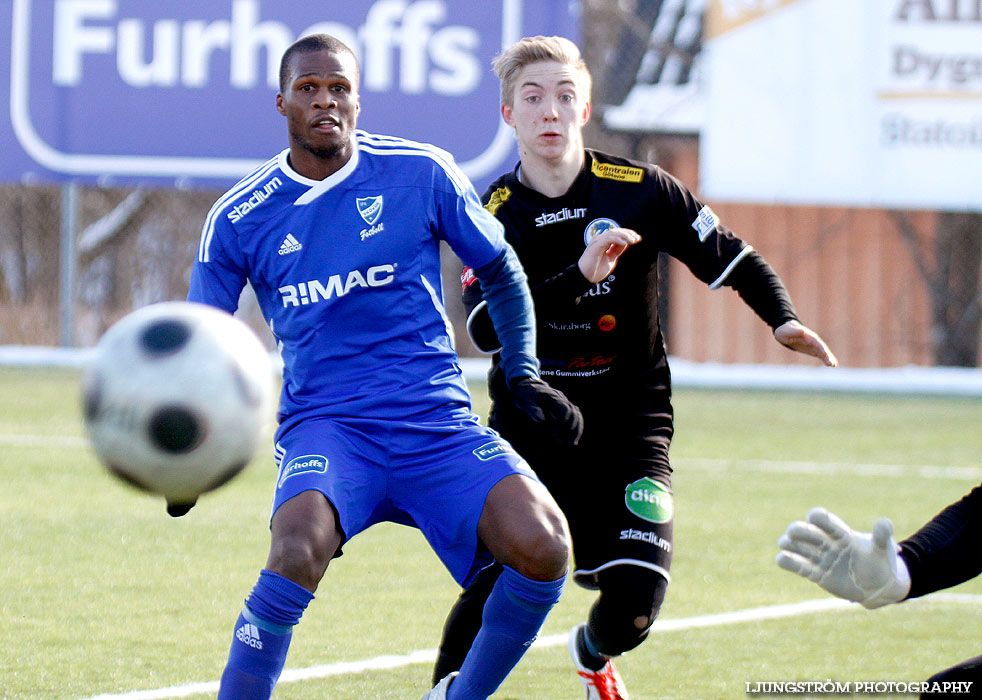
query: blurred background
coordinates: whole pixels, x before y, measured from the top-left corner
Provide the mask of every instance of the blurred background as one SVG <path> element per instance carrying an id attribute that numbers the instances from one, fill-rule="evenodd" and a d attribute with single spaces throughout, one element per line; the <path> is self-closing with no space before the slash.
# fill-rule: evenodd
<path id="1" fill-rule="evenodd" d="M 362 128 L 435 143 L 452 152 L 479 190 L 517 162 L 512 135 L 500 122 L 496 81 L 488 66 L 501 47 L 527 34 L 562 34 L 578 40 L 594 76 L 594 110 L 586 145 L 659 164 L 699 194 L 734 232 L 762 252 L 786 282 L 803 322 L 820 333 L 847 367 L 979 366 L 982 331 L 982 21 L 977 2 L 878 0 L 507 0 L 477 4 L 458 0 L 353 0 L 345 3 L 254 0 L 158 3 L 150 0 L 0 0 L 0 55 L 10 57 L 0 81 L 10 106 L 0 126 L 0 346 L 90 348 L 110 324 L 139 305 L 184 298 L 204 216 L 219 195 L 245 173 L 286 146 L 284 123 L 273 108 L 279 55 L 295 38 L 312 31 L 329 31 L 354 46 L 362 64 Z M 662 316 L 670 355 L 694 362 L 812 364 L 774 342 L 767 327 L 729 290 L 712 291 L 668 258 L 661 265 Z M 467 340 L 459 297 L 460 263 L 449 251 L 445 257 L 445 293 L 462 356 L 475 355 Z M 245 294 L 239 312 L 272 344 L 252 297 Z"/>

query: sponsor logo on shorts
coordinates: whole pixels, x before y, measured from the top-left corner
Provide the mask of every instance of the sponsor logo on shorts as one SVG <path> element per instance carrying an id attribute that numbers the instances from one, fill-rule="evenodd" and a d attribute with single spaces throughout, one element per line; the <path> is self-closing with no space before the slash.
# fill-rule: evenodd
<path id="1" fill-rule="evenodd" d="M 652 531 L 642 531 L 631 528 L 620 532 L 620 540 L 642 541 L 653 545 L 660 548 L 669 554 L 672 550 L 672 546 L 670 542 Z"/>
<path id="2" fill-rule="evenodd" d="M 478 448 L 473 450 L 473 454 L 481 461 L 487 461 L 495 457 L 510 451 L 509 446 L 502 441 L 493 441 L 485 444 Z"/>
<path id="3" fill-rule="evenodd" d="M 672 520 L 674 509 L 673 499 L 672 495 L 664 485 L 649 477 L 645 477 L 628 485 L 625 492 L 625 505 L 630 512 L 647 521 L 655 523 L 666 523 Z"/>
<path id="4" fill-rule="evenodd" d="M 280 487 L 288 478 L 302 474 L 315 473 L 326 473 L 328 466 L 328 462 L 327 458 L 321 455 L 306 455 L 295 458 L 281 468 L 280 474 L 277 487 Z"/>

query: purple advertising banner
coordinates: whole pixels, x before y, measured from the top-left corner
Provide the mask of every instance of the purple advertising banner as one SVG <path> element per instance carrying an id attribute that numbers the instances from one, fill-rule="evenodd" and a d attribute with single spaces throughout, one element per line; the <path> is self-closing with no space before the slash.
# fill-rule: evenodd
<path id="1" fill-rule="evenodd" d="M 9 68 L 0 75 L 0 90 L 7 92 L 9 109 L 0 119 L 0 182 L 97 181 L 106 184 L 215 185 L 234 181 L 286 146 L 285 122 L 275 109 L 279 59 L 288 45 L 301 36 L 317 32 L 331 33 L 353 48 L 361 64 L 361 129 L 433 143 L 452 152 L 464 171 L 480 186 L 511 166 L 515 158 L 514 139 L 499 114 L 497 81 L 489 64 L 502 47 L 528 34 L 561 34 L 578 40 L 578 23 L 569 0 L 353 0 L 316 2 L 289 0 L 0 0 L 0 54 L 9 56 Z"/>

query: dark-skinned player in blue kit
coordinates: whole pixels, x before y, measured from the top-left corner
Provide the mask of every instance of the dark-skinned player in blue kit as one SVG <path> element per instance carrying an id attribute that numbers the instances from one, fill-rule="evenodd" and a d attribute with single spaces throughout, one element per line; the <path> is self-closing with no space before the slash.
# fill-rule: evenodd
<path id="1" fill-rule="evenodd" d="M 486 700 L 527 650 L 562 590 L 570 551 L 566 521 L 549 493 L 513 448 L 474 416 L 443 306 L 439 246 L 443 240 L 483 277 L 486 297 L 503 343 L 502 362 L 519 411 L 557 442 L 576 442 L 583 426 L 578 410 L 540 379 L 534 352 L 534 317 L 525 277 L 498 223 L 482 206 L 473 188 L 446 152 L 425 144 L 357 131 L 359 68 L 351 49 L 331 36 L 314 34 L 296 41 L 282 57 L 277 109 L 286 117 L 290 146 L 243 179 L 216 202 L 205 221 L 187 298 L 233 312 L 245 283 L 251 284 L 285 362 L 274 448 L 279 471 L 274 493 L 269 556 L 237 620 L 218 700 L 269 699 L 284 664 L 291 635 L 332 560 L 348 540 L 375 523 L 389 521 L 419 528 L 457 582 L 466 585 L 494 558 L 505 570 L 490 595 L 479 634 L 458 673 L 450 674 L 424 696 L 430 700 Z"/>

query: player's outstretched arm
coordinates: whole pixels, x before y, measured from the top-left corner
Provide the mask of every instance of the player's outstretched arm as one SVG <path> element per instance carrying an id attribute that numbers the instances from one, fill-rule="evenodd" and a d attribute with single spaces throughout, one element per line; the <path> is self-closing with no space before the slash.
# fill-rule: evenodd
<path id="1" fill-rule="evenodd" d="M 875 524 L 871 533 L 855 531 L 837 516 L 823 508 L 814 508 L 807 515 L 805 521 L 792 522 L 778 541 L 780 549 L 775 561 L 781 568 L 813 581 L 833 595 L 860 603 L 866 608 L 871 609 L 903 600 L 910 590 L 911 583 L 907 566 L 898 553 L 898 548 L 893 538 L 893 526 L 889 518 L 881 518 Z"/>
<path id="2" fill-rule="evenodd" d="M 779 342 L 792 350 L 818 358 L 827 366 L 833 367 L 838 365 L 838 360 L 821 337 L 816 333 L 799 322 L 794 320 L 783 323 L 774 330 L 774 337 Z"/>

